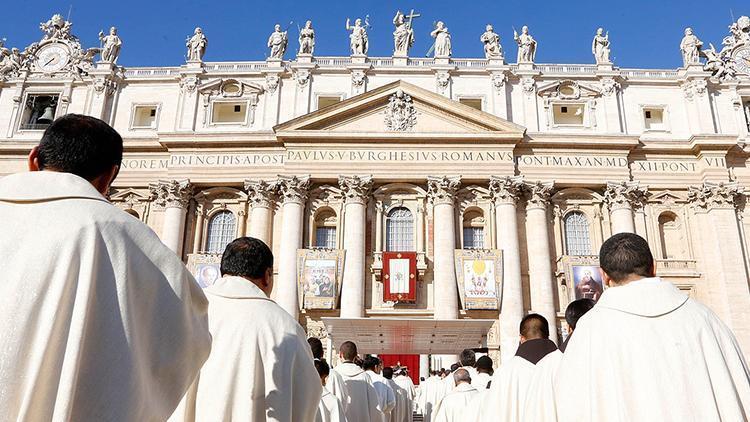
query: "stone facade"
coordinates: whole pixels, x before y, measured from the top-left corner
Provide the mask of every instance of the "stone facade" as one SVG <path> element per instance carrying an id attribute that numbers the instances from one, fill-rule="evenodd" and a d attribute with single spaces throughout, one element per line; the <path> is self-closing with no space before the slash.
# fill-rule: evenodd
<path id="1" fill-rule="evenodd" d="M 750 75 L 738 72 L 734 78 L 717 77 L 695 64 L 675 69 L 624 69 L 612 65 L 507 63 L 491 59 L 376 57 L 314 57 L 302 54 L 299 59 L 238 62 L 190 62 L 178 67 L 128 68 L 101 61 L 80 72 L 45 72 L 33 67 L 0 77 L 0 176 L 25 170 L 25 157 L 41 136 L 44 125 L 33 121 L 34 101 L 51 101 L 55 117 L 71 112 L 92 115 L 111 123 L 125 138 L 125 158 L 111 195 L 112 202 L 151 226 L 184 259 L 207 250 L 213 216 L 228 211 L 235 217 L 235 236 L 252 235 L 267 241 L 278 259 L 274 298 L 314 332 L 323 332 L 320 316 L 372 317 L 481 318 L 498 320 L 485 340 L 493 355 L 502 344 L 506 354 L 516 339 L 518 319 L 531 310 L 557 320 L 558 333 L 565 330 L 562 313 L 574 294 L 564 266 L 569 255 L 596 254 L 601 243 L 613 233 L 632 231 L 647 238 L 657 259 L 657 273 L 708 305 L 734 330 L 744 350 L 750 353 L 750 292 L 748 288 L 749 211 L 745 206 L 750 177 Z M 333 311 L 299 310 L 295 260 L 298 248 L 316 247 L 318 227 L 333 227 L 333 248 L 348 249 L 341 304 Z M 470 227 L 481 228 L 482 248 L 504 250 L 502 311 L 461 310 L 455 287 L 453 251 L 466 245 Z M 380 276 L 389 212 L 400 206 L 413 215 L 413 245 L 420 274 L 416 304 L 384 305 Z M 573 213 L 584 222 L 585 236 L 576 239 L 575 251 L 566 222 Z"/>

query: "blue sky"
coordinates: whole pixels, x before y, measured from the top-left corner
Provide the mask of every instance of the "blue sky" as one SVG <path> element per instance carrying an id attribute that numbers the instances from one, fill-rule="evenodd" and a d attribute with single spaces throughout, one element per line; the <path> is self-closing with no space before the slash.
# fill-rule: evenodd
<path id="1" fill-rule="evenodd" d="M 678 47 L 685 26 L 692 26 L 706 45 L 711 42 L 718 46 L 730 23 L 730 11 L 737 17 L 750 14 L 750 2 L 746 0 L 709 1 L 673 0 L 581 1 L 484 0 L 458 1 L 295 1 L 277 0 L 263 1 L 149 0 L 64 0 L 56 1 L 26 0 L 6 2 L 0 15 L 0 38 L 7 38 L 6 45 L 23 47 L 40 38 L 39 22 L 46 21 L 54 12 L 66 15 L 72 4 L 73 32 L 81 38 L 85 47 L 98 46 L 97 33 L 113 25 L 117 26 L 124 43 L 119 63 L 125 66 L 155 66 L 178 65 L 184 62 L 184 41 L 196 25 L 202 26 L 210 41 L 205 61 L 262 60 L 267 54 L 265 43 L 276 22 L 286 27 L 291 20 L 289 59 L 297 45 L 297 24 L 302 25 L 306 19 L 312 19 L 317 35 L 316 55 L 348 55 L 348 37 L 344 27 L 345 19 L 368 16 L 373 27 L 370 33 L 370 56 L 390 56 L 392 52 L 392 18 L 397 9 L 406 10 L 414 9 L 423 16 L 415 21 L 416 41 L 411 56 L 424 56 L 431 44 L 430 32 L 434 21 L 443 19 L 452 34 L 454 57 L 482 57 L 482 47 L 478 39 L 487 23 L 493 24 L 510 61 L 515 61 L 516 49 L 512 39 L 512 26 L 528 25 L 538 44 L 537 63 L 594 63 L 589 46 L 596 27 L 601 26 L 610 32 L 614 63 L 620 67 L 672 68 L 682 65 Z"/>

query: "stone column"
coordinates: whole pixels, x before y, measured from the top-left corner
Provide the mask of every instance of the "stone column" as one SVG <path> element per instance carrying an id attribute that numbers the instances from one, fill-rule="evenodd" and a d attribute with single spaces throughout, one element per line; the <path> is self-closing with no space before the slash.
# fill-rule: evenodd
<path id="1" fill-rule="evenodd" d="M 748 276 L 745 266 L 745 256 L 737 218 L 736 206 L 744 206 L 743 189 L 737 182 L 723 183 L 705 182 L 702 186 L 689 188 L 688 198 L 695 211 L 700 230 L 698 243 L 702 251 L 700 262 L 701 270 L 705 274 L 706 286 L 706 298 L 710 306 L 732 330 L 745 354 L 746 360 L 750 355 L 750 292 L 748 288 Z"/>
<path id="2" fill-rule="evenodd" d="M 434 246 L 433 251 L 434 319 L 458 319 L 458 305 L 457 286 L 455 272 L 455 241 L 456 237 L 455 228 L 454 199 L 456 191 L 460 185 L 460 177 L 434 177 L 428 176 L 427 182 L 429 198 L 433 205 L 433 236 Z"/>
<path id="3" fill-rule="evenodd" d="M 547 318 L 550 325 L 550 339 L 556 343 L 558 342 L 557 329 L 557 315 L 555 303 L 555 285 L 552 273 L 552 263 L 549 239 L 549 226 L 548 211 L 549 199 L 553 190 L 553 182 L 543 183 L 538 182 L 526 184 L 528 195 L 526 210 L 526 223 L 529 278 L 531 297 L 531 310 Z"/>
<path id="4" fill-rule="evenodd" d="M 198 204 L 196 208 L 195 216 L 196 222 L 196 226 L 194 235 L 193 248 L 193 253 L 196 254 L 201 252 L 203 240 L 203 228 L 206 216 L 205 216 L 203 204 Z"/>
<path id="5" fill-rule="evenodd" d="M 341 310 L 340 317 L 345 318 L 363 318 L 365 313 L 365 234 L 367 201 L 373 184 L 371 176 L 339 176 L 339 185 L 345 200 L 344 225 L 344 233 L 343 244 L 346 251 L 341 298 Z"/>
<path id="6" fill-rule="evenodd" d="M 276 191 L 276 187 L 274 183 L 262 180 L 245 180 L 245 189 L 248 195 L 248 201 L 250 205 L 250 226 L 248 236 L 259 239 L 271 247 L 274 203 Z"/>
<path id="7" fill-rule="evenodd" d="M 278 291 L 275 296 L 276 302 L 297 320 L 299 311 L 297 281 L 297 251 L 302 245 L 304 210 L 310 184 L 309 176 L 300 177 L 294 176 L 280 176 L 277 182 L 282 204 L 282 220 L 281 241 L 279 250 L 278 271 L 278 278 L 274 290 Z"/>
<path id="8" fill-rule="evenodd" d="M 192 193 L 192 186 L 188 180 L 161 180 L 149 186 L 152 195 L 157 205 L 164 207 L 164 217 L 162 225 L 161 238 L 163 243 L 181 257 L 182 252 L 187 206 Z"/>
<path id="9" fill-rule="evenodd" d="M 640 205 L 647 194 L 647 187 L 639 187 L 639 182 L 635 181 L 625 181 L 623 182 L 607 182 L 607 186 L 604 194 L 604 198 L 610 211 L 612 235 L 624 232 L 635 233 L 634 212 L 634 205 Z"/>
<path id="10" fill-rule="evenodd" d="M 497 177 L 493 176 L 490 180 L 489 187 L 494 201 L 498 248 L 503 251 L 503 284 L 502 299 L 500 307 L 500 331 L 501 361 L 505 362 L 514 355 L 518 345 L 519 337 L 519 324 L 524 315 L 523 292 L 521 277 L 519 242 L 518 236 L 516 206 L 523 184 L 523 178 L 519 176 L 507 177 Z"/>

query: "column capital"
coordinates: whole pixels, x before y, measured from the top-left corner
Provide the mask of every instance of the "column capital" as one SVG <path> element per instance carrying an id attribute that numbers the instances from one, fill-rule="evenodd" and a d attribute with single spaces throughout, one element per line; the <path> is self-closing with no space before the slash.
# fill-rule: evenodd
<path id="1" fill-rule="evenodd" d="M 254 180 L 246 179 L 244 182 L 244 188 L 248 195 L 248 200 L 250 204 L 251 208 L 260 207 L 272 209 L 273 203 L 275 199 L 277 189 L 276 185 L 273 181 L 259 180 Z"/>
<path id="2" fill-rule="evenodd" d="M 308 197 L 308 191 L 311 184 L 310 177 L 309 175 L 303 176 L 284 176 L 280 175 L 275 183 L 283 203 L 293 203 L 304 204 Z"/>
<path id="3" fill-rule="evenodd" d="M 496 176 L 491 176 L 489 183 L 489 189 L 495 205 L 502 204 L 511 204 L 515 205 L 522 192 L 523 186 L 523 176 L 506 176 L 502 177 Z"/>
<path id="4" fill-rule="evenodd" d="M 537 181 L 535 182 L 529 182 L 525 183 L 525 190 L 527 194 L 527 209 L 533 209 L 538 208 L 545 209 L 549 203 L 550 198 L 554 189 L 554 181 L 546 182 Z"/>
<path id="5" fill-rule="evenodd" d="M 152 200 L 159 206 L 167 208 L 186 208 L 192 195 L 193 187 L 189 180 L 186 179 L 182 180 L 159 180 L 158 182 L 150 184 L 149 188 Z"/>
<path id="6" fill-rule="evenodd" d="M 350 176 L 340 175 L 338 180 L 340 189 L 344 197 L 346 203 L 365 204 L 370 194 L 372 188 L 373 182 L 371 175 L 356 175 Z"/>
<path id="7" fill-rule="evenodd" d="M 630 209 L 636 209 L 642 206 L 648 194 L 648 190 L 646 186 L 640 186 L 639 182 L 635 181 L 624 181 L 620 182 L 607 182 L 606 188 L 604 194 L 604 199 L 611 211 L 625 208 Z"/>
<path id="8" fill-rule="evenodd" d="M 719 208 L 729 209 L 733 209 L 739 204 L 737 203 L 744 191 L 744 187 L 740 186 L 738 182 L 705 182 L 700 186 L 690 186 L 688 190 L 688 201 L 699 210 L 706 211 Z"/>
<path id="9" fill-rule="evenodd" d="M 428 195 L 433 204 L 449 204 L 453 205 L 455 194 L 461 183 L 461 179 L 460 176 L 428 176 L 427 179 Z"/>

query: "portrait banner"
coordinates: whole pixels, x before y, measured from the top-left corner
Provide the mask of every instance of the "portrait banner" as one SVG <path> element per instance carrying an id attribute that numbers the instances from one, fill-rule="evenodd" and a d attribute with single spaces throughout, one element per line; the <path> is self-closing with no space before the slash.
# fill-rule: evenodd
<path id="1" fill-rule="evenodd" d="M 336 309 L 340 292 L 344 265 L 345 251 L 332 249 L 299 249 L 297 262 L 298 286 L 298 291 L 300 307 L 306 309 Z"/>
<path id="2" fill-rule="evenodd" d="M 583 298 L 589 298 L 597 301 L 603 292 L 605 288 L 599 269 L 598 256 L 564 256 L 563 261 L 568 291 L 569 300 L 571 301 Z"/>
<path id="3" fill-rule="evenodd" d="M 456 278 L 462 307 L 468 310 L 498 310 L 502 294 L 503 268 L 501 250 L 459 249 L 455 251 Z"/>
<path id="4" fill-rule="evenodd" d="M 389 301 L 407 303 L 416 303 L 416 291 L 417 271 L 416 264 L 417 256 L 416 252 L 384 252 L 382 257 L 383 263 L 382 277 L 383 281 L 383 302 Z"/>
<path id="5" fill-rule="evenodd" d="M 217 253 L 207 254 L 189 254 L 188 257 L 187 267 L 202 289 L 214 284 L 221 276 L 220 269 L 222 254 Z"/>

